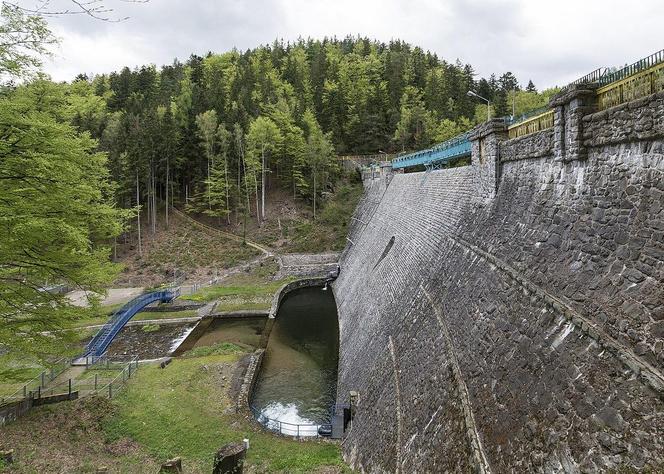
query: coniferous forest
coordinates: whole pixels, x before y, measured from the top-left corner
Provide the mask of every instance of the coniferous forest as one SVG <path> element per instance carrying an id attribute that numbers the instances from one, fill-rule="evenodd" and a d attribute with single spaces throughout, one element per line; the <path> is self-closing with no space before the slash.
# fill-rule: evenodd
<path id="1" fill-rule="evenodd" d="M 363 38 L 349 37 L 345 39 L 303 40 L 286 44 L 280 41 L 243 52 L 237 51 L 197 56 L 159 68 L 149 65 L 92 77 L 81 75 L 71 84 L 63 86 L 65 95 L 73 95 L 81 110 L 74 111 L 73 124 L 99 141 L 99 149 L 107 153 L 111 178 L 118 186 L 116 194 L 118 205 L 126 208 L 145 200 L 149 209 L 156 209 L 155 198 L 184 201 L 190 209 L 226 219 L 245 210 L 259 221 L 265 218 L 265 193 L 276 185 L 311 203 L 340 172 L 335 155 L 387 153 L 421 149 L 461 133 L 486 118 L 486 106 L 466 94 L 470 89 L 492 101 L 493 115 L 501 116 L 524 112 L 545 104 L 550 92 L 539 95 L 531 81 L 523 91 L 512 73 L 478 79 L 471 65 L 447 61 L 399 40 L 387 44 Z"/>

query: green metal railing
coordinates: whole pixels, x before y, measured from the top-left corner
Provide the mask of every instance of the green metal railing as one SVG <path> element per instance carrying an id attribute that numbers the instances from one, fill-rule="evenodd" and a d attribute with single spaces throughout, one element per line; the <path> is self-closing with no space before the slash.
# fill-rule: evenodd
<path id="1" fill-rule="evenodd" d="M 648 70 L 649 69 L 664 62 L 664 49 L 659 51 L 634 63 L 613 72 L 609 72 L 599 78 L 598 82 L 601 87 L 627 78 L 642 71 Z"/>
<path id="2" fill-rule="evenodd" d="M 574 85 L 581 84 L 586 84 L 597 83 L 608 73 L 608 68 L 604 67 L 601 67 L 587 74 L 586 75 L 571 82 L 562 88 L 561 90 L 565 90 L 569 88 Z"/>
<path id="3" fill-rule="evenodd" d="M 597 91 L 599 110 L 603 110 L 659 92 L 664 91 L 664 49 L 633 64 L 607 75 L 602 81 L 602 85 Z"/>

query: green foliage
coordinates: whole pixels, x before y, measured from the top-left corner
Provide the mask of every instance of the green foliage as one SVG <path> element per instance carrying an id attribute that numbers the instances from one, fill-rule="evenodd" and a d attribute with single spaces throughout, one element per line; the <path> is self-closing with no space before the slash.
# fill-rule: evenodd
<path id="1" fill-rule="evenodd" d="M 113 206 L 114 187 L 109 180 L 105 154 L 96 152 L 96 142 L 86 133 L 80 133 L 67 121 L 67 103 L 60 87 L 47 81 L 37 80 L 0 99 L 0 192 L 0 227 L 6 230 L 0 243 L 0 342 L 29 351 L 38 350 L 39 332 L 61 327 L 66 321 L 79 317 L 84 311 L 70 306 L 63 296 L 40 290 L 46 282 L 82 287 L 101 292 L 114 278 L 120 267 L 109 262 L 108 242 L 121 232 L 128 212 L 119 210 Z"/>
<path id="2" fill-rule="evenodd" d="M 551 88 L 541 92 L 524 90 L 512 91 L 508 96 L 509 105 L 511 106 L 514 101 L 514 115 L 517 117 L 539 108 L 545 107 L 548 105 L 550 98 L 561 90 L 558 88 Z"/>
<path id="3" fill-rule="evenodd" d="M 34 73 L 41 65 L 41 57 L 48 54 L 48 46 L 57 42 L 56 38 L 52 35 L 44 18 L 28 14 L 18 6 L 3 1 L 0 10 L 0 80 L 28 76 Z"/>
<path id="4" fill-rule="evenodd" d="M 432 144 L 435 126 L 432 113 L 426 109 L 422 96 L 422 92 L 414 86 L 409 86 L 405 88 L 401 101 L 401 109 L 400 118 L 394 136 L 394 141 L 399 144 L 401 150 L 426 148 Z"/>
<path id="5" fill-rule="evenodd" d="M 223 342 L 208 346 L 204 346 L 195 348 L 185 353 L 184 357 L 187 358 L 204 357 L 216 355 L 226 355 L 239 353 L 247 351 L 246 349 L 235 344 L 227 342 Z"/>
<path id="6" fill-rule="evenodd" d="M 254 215 L 259 225 L 265 225 L 269 190 L 280 188 L 316 207 L 341 174 L 332 155 L 420 149 L 468 128 L 470 123 L 486 119 L 486 107 L 466 95 L 472 89 L 491 100 L 496 112 L 508 113 L 509 92 L 520 88 L 512 73 L 475 81 L 472 66 L 447 62 L 431 53 L 397 40 L 387 44 L 358 37 L 340 39 L 302 40 L 287 44 L 279 41 L 241 53 L 235 50 L 202 58 L 192 55 L 184 64 L 177 61 L 156 71 L 152 66 L 124 70 L 94 79 L 90 87 L 107 102 L 107 117 L 99 132 L 103 149 L 109 152 L 114 178 L 120 183 L 119 202 L 128 207 L 138 200 L 151 208 L 150 197 L 163 196 L 168 185 L 175 204 L 186 202 L 190 210 L 215 217 L 231 225 Z M 154 110 L 171 111 L 171 120 Z M 86 127 L 96 127 L 95 120 L 85 120 Z M 147 213 L 151 226 L 156 217 Z"/>
<path id="7" fill-rule="evenodd" d="M 443 142 L 451 139 L 471 129 L 473 125 L 471 121 L 464 117 L 463 117 L 457 122 L 447 119 L 443 119 L 438 126 L 436 130 L 435 141 L 438 142 Z"/>
<path id="8" fill-rule="evenodd" d="M 142 331 L 147 333 L 159 331 L 160 327 L 158 324 L 151 323 L 149 324 L 143 325 L 141 328 Z"/>
<path id="9" fill-rule="evenodd" d="M 250 298 L 260 296 L 267 296 L 271 297 L 277 290 L 292 279 L 285 279 L 271 282 L 267 284 L 262 283 L 258 284 L 237 285 L 229 284 L 224 284 L 224 286 L 213 286 L 204 288 L 193 294 L 184 296 L 181 298 L 189 300 L 202 302 L 213 301 L 220 298 L 228 296 Z"/>
<path id="10" fill-rule="evenodd" d="M 293 241 L 287 249 L 291 252 L 311 252 L 340 251 L 346 246 L 346 238 L 351 218 L 363 191 L 361 184 L 348 182 L 341 185 L 326 203 L 315 222 L 305 221 L 301 222 L 296 226 Z"/>

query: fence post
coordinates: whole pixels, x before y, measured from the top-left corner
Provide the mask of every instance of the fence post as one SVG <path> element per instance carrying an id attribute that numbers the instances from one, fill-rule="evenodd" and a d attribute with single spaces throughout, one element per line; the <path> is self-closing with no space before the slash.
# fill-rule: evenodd
<path id="1" fill-rule="evenodd" d="M 72 380 L 73 379 L 69 378 L 68 383 L 68 390 L 69 396 L 71 396 L 72 390 Z"/>
<path id="2" fill-rule="evenodd" d="M 131 376 L 131 360 L 130 363 L 129 362 L 127 369 L 128 367 L 128 377 L 130 380 Z"/>
<path id="3" fill-rule="evenodd" d="M 97 391 L 98 387 L 98 374 L 95 374 L 94 379 L 94 390 Z"/>
<path id="4" fill-rule="evenodd" d="M 112 397 L 112 382 L 110 382 L 109 385 L 109 399 L 113 398 Z"/>
<path id="5" fill-rule="evenodd" d="M 27 398 L 27 385 L 24 385 L 23 388 L 23 397 L 26 398 Z"/>
<path id="6" fill-rule="evenodd" d="M 45 385 L 44 378 L 45 380 L 45 372 L 42 372 L 40 376 L 41 378 L 41 380 L 40 387 L 44 387 Z"/>
<path id="7" fill-rule="evenodd" d="M 38 389 L 38 397 L 36 398 L 41 398 L 41 386 L 39 386 Z"/>

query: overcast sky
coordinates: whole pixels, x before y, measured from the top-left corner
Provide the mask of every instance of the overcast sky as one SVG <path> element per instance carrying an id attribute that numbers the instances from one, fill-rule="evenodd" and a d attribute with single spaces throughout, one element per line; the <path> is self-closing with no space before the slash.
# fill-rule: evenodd
<path id="1" fill-rule="evenodd" d="M 523 84 L 532 79 L 539 88 L 564 84 L 598 67 L 623 65 L 664 48 L 664 0 L 559 0 L 555 1 L 519 0 L 151 0 L 147 3 L 127 3 L 120 0 L 105 0 L 106 4 L 115 8 L 115 18 L 130 16 L 128 20 L 118 23 L 103 22 L 76 15 L 50 19 L 51 27 L 62 40 L 54 58 L 44 66 L 55 80 L 70 80 L 80 72 L 103 73 L 144 64 L 160 65 L 172 62 L 175 57 L 185 60 L 192 53 L 223 52 L 235 47 L 243 50 L 281 38 L 289 40 L 305 37 L 360 35 L 384 41 L 398 38 L 436 53 L 443 60 L 469 62 L 482 77 L 511 70 Z M 66 5 L 70 0 L 51 0 L 53 4 Z M 21 5 L 32 6 L 36 0 L 23 0 Z"/>

